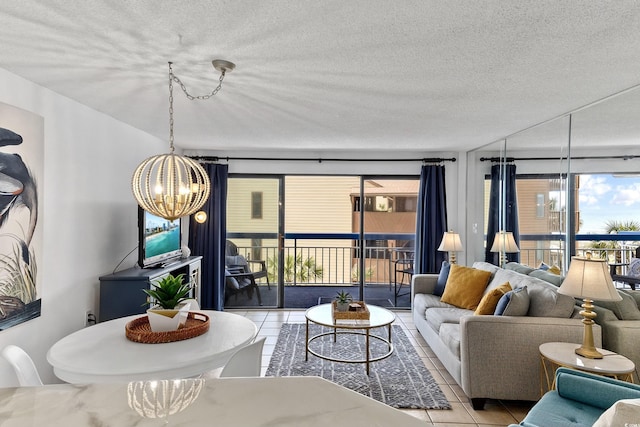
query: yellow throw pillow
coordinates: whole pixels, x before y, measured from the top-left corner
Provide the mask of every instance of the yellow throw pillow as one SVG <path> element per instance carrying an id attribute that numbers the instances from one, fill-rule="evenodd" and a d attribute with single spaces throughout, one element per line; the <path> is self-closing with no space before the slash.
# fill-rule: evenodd
<path id="1" fill-rule="evenodd" d="M 491 277 L 491 273 L 483 270 L 452 264 L 445 288 L 442 296 L 441 301 L 458 307 L 472 310 L 476 309 Z"/>
<path id="2" fill-rule="evenodd" d="M 559 275 L 561 274 L 561 270 L 560 269 L 557 265 L 554 265 L 548 269 L 548 272 L 553 273 L 551 274 Z"/>
<path id="3" fill-rule="evenodd" d="M 492 289 L 483 296 L 474 313 L 476 315 L 493 315 L 499 300 L 506 293 L 512 290 L 512 288 L 509 282 L 505 282 L 505 283 L 493 289 Z"/>

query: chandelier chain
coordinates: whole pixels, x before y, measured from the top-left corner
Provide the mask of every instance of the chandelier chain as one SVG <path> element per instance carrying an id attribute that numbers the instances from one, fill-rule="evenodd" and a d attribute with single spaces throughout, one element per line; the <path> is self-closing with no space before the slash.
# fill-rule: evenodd
<path id="1" fill-rule="evenodd" d="M 174 133 L 173 102 L 173 81 L 172 77 L 173 75 L 172 68 L 172 64 L 173 63 L 169 62 L 169 134 L 170 152 L 173 153 L 174 151 Z"/>
<path id="2" fill-rule="evenodd" d="M 216 88 L 213 89 L 211 93 L 204 95 L 192 95 L 188 92 L 186 87 L 182 81 L 176 76 L 171 72 L 171 76 L 172 80 L 179 84 L 182 90 L 186 96 L 189 100 L 205 100 L 210 98 L 218 93 L 222 87 L 222 83 L 226 74 L 226 70 L 223 69 L 219 78 L 219 82 Z"/>

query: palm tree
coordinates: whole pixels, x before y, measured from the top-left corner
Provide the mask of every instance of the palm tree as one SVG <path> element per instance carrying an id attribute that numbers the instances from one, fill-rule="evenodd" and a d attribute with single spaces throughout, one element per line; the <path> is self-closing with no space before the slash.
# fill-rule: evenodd
<path id="1" fill-rule="evenodd" d="M 620 221 L 614 220 L 609 220 L 605 222 L 605 232 L 610 235 L 612 232 L 627 231 L 640 231 L 640 222 L 633 220 Z"/>
<path id="2" fill-rule="evenodd" d="M 322 278 L 323 274 L 323 270 L 322 266 L 317 266 L 314 257 L 308 257 L 303 260 L 302 255 L 298 254 L 295 258 L 291 255 L 287 255 L 284 260 L 284 271 L 283 269 L 285 283 L 294 283 L 294 271 L 295 273 L 295 283 L 302 282 L 302 283 L 309 282 L 311 279 Z M 268 266 L 267 268 L 270 281 L 277 282 L 278 270 L 278 256 L 272 256 L 267 261 Z"/>
<path id="3" fill-rule="evenodd" d="M 619 220 L 609 220 L 605 222 L 605 230 L 606 234 L 616 234 L 621 231 L 640 231 L 640 222 L 633 220 L 617 221 Z M 619 241 L 592 241 L 588 247 L 600 250 L 600 258 L 607 258 L 608 253 L 613 249 L 615 256 L 615 262 L 621 262 L 621 251 L 618 250 L 620 247 Z"/>

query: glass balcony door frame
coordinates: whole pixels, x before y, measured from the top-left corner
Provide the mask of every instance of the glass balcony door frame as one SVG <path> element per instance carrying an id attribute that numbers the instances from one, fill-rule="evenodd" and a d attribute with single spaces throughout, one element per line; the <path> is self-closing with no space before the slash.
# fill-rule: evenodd
<path id="1" fill-rule="evenodd" d="M 285 227 L 285 210 L 286 206 L 285 193 L 285 178 L 290 175 L 282 174 L 230 174 L 228 179 L 272 179 L 278 181 L 278 220 L 277 229 L 273 232 L 240 232 L 227 229 L 227 239 L 248 239 L 252 238 L 269 239 L 277 239 L 277 248 L 276 252 L 278 268 L 277 283 L 271 283 L 271 286 L 276 286 L 277 292 L 277 308 L 284 308 L 285 296 L 285 251 L 285 239 L 308 238 L 315 233 L 288 233 Z M 401 233 L 390 236 L 386 233 L 373 232 L 367 234 L 365 227 L 365 215 L 360 214 L 359 219 L 359 232 L 351 233 L 342 233 L 338 236 L 334 234 L 328 237 L 355 240 L 356 248 L 364 248 L 360 250 L 357 262 L 357 268 L 359 272 L 366 272 L 366 250 L 375 249 L 365 246 L 369 240 L 386 239 L 395 238 L 393 239 L 408 240 L 415 239 L 415 231 L 413 234 Z M 392 175 L 385 176 L 375 175 L 356 175 L 359 179 L 360 192 L 360 213 L 362 213 L 363 205 L 366 195 L 365 182 L 369 180 L 403 180 L 420 179 L 417 175 L 404 176 Z M 366 274 L 358 274 L 358 294 L 357 298 L 362 299 L 366 298 L 365 292 Z M 338 174 L 334 176 L 349 176 L 342 174 Z"/>

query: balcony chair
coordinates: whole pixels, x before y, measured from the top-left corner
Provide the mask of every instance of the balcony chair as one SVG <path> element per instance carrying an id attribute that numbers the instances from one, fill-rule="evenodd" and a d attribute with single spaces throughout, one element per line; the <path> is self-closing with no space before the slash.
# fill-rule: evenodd
<path id="1" fill-rule="evenodd" d="M 231 296 L 235 296 L 237 301 L 238 294 L 245 293 L 250 300 L 253 296 L 253 292 L 255 291 L 258 300 L 258 304 L 262 305 L 260 290 L 255 280 L 253 273 L 246 271 L 244 267 L 240 266 L 227 266 L 225 269 L 225 305 Z"/>
<path id="2" fill-rule="evenodd" d="M 611 271 L 612 281 L 619 282 L 628 284 L 632 290 L 636 290 L 636 285 L 640 285 L 640 276 L 632 275 L 620 275 L 616 274 L 616 264 L 611 264 Z M 635 251 L 635 258 L 640 258 L 640 246 Z M 631 265 L 628 266 L 631 267 Z"/>
<path id="3" fill-rule="evenodd" d="M 392 250 L 395 254 L 392 256 L 393 268 L 392 272 L 393 276 L 394 294 L 394 305 L 397 305 L 397 298 L 407 294 L 410 292 L 401 293 L 402 288 L 405 283 L 405 278 L 407 286 L 411 283 L 411 279 L 414 273 L 414 266 L 415 250 L 412 241 Z M 400 275 L 400 280 L 398 280 L 398 275 Z"/>
<path id="4" fill-rule="evenodd" d="M 20 386 L 41 386 L 43 384 L 36 367 L 29 355 L 20 347 L 13 345 L 7 345 L 2 351 L 2 357 L 4 358 L 10 363 L 14 370 Z"/>
<path id="5" fill-rule="evenodd" d="M 270 284 L 265 260 L 247 260 L 244 256 L 239 254 L 238 248 L 232 241 L 228 240 L 226 242 L 226 263 L 227 267 L 235 268 L 236 267 L 242 267 L 246 273 L 251 273 L 256 280 L 263 278 L 265 278 L 269 291 L 270 289 Z M 256 265 L 256 267 L 251 268 L 251 265 Z"/>

